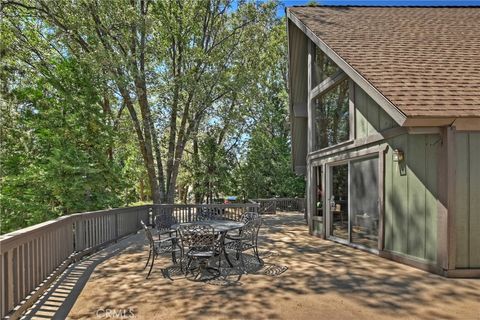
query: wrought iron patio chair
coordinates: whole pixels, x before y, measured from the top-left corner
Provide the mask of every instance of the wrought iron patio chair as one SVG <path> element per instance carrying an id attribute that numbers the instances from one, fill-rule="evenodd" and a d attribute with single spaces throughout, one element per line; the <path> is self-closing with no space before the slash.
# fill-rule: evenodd
<path id="1" fill-rule="evenodd" d="M 243 213 L 240 218 L 240 222 L 247 223 L 252 220 L 259 218 L 259 213 L 257 212 L 249 211 L 244 213 Z"/>
<path id="2" fill-rule="evenodd" d="M 240 217 L 238 221 L 246 224 L 247 223 L 250 221 L 260 217 L 259 213 L 258 212 L 250 211 L 246 211 L 248 212 L 244 212 Z M 236 236 L 241 232 L 241 228 L 239 231 L 238 229 L 238 233 Z M 227 235 L 227 240 L 229 237 L 229 235 Z"/>
<path id="3" fill-rule="evenodd" d="M 228 219 L 225 213 L 225 209 L 221 208 L 207 208 L 205 207 L 200 209 L 200 211 L 197 216 L 197 220 L 199 221 L 220 220 L 228 220 Z"/>
<path id="4" fill-rule="evenodd" d="M 238 221 L 246 224 L 247 223 L 252 220 L 259 218 L 260 216 L 258 212 L 248 211 L 246 212 L 244 212 L 240 217 Z M 241 229 L 239 229 L 237 233 L 234 236 L 226 234 L 226 239 L 231 239 L 231 237 L 237 237 L 234 239 L 237 239 L 241 231 Z"/>
<path id="5" fill-rule="evenodd" d="M 154 224 L 156 232 L 157 237 L 158 236 L 159 240 L 161 240 L 161 238 L 165 236 L 172 237 L 177 237 L 177 230 L 173 229 L 172 230 L 172 225 L 176 224 L 177 222 L 175 217 L 171 215 L 167 214 L 159 214 L 161 215 L 156 215 L 154 219 Z"/>
<path id="6" fill-rule="evenodd" d="M 179 252 L 182 254 L 181 250 L 181 246 L 179 244 L 179 240 L 178 233 L 176 229 L 172 229 L 172 225 L 177 224 L 177 219 L 173 215 L 166 213 L 162 213 L 155 216 L 154 220 L 154 224 L 156 232 L 159 241 L 162 241 L 164 239 L 169 239 L 172 243 L 176 245 L 175 250 L 172 250 L 171 255 L 172 253 L 172 261 L 176 264 L 176 253 Z"/>
<path id="7" fill-rule="evenodd" d="M 209 208 L 205 207 L 201 207 L 197 209 L 197 221 L 205 221 L 212 220 L 211 217 L 211 213 Z"/>
<path id="8" fill-rule="evenodd" d="M 172 260 L 174 256 L 174 252 L 179 252 L 180 250 L 177 239 L 172 237 L 168 238 L 166 237 L 160 240 L 155 240 L 150 230 L 146 224 L 141 220 L 141 224 L 144 229 L 146 237 L 149 243 L 149 255 L 146 263 L 144 269 L 146 269 L 150 262 L 150 268 L 148 273 L 146 277 L 148 279 L 152 271 L 155 260 L 160 254 L 167 253 L 172 253 Z M 174 263 L 176 262 L 174 259 Z"/>
<path id="9" fill-rule="evenodd" d="M 203 224 L 191 224 L 180 226 L 179 231 L 184 254 L 187 260 L 187 264 L 185 268 L 185 276 L 188 276 L 189 271 L 192 271 L 191 264 L 195 260 L 199 265 L 198 272 L 195 276 L 195 279 L 202 276 L 205 271 L 211 274 L 215 274 L 219 275 L 220 271 L 221 261 L 222 243 L 223 239 L 221 234 L 216 234 L 214 229 L 212 226 Z M 218 264 L 218 269 L 208 267 L 208 261 L 217 256 L 219 257 Z"/>
<path id="10" fill-rule="evenodd" d="M 258 249 L 258 234 L 263 220 L 259 217 L 255 218 L 255 219 L 248 221 L 245 225 L 240 231 L 239 235 L 227 235 L 226 238 L 231 240 L 224 245 L 226 250 L 234 251 L 236 255 L 236 259 L 241 261 L 242 267 L 245 271 L 245 264 L 244 260 L 243 253 L 248 250 L 253 250 L 254 253 L 259 263 L 261 264 L 263 263 L 259 256 Z"/>

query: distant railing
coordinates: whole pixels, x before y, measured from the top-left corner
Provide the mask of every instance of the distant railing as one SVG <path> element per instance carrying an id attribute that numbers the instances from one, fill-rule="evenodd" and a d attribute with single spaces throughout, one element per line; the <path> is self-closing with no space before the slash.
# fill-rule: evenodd
<path id="1" fill-rule="evenodd" d="M 252 199 L 253 202 L 259 203 L 260 207 L 259 208 L 259 213 L 264 214 L 275 214 L 277 210 L 282 211 L 304 211 L 305 207 L 305 198 L 265 198 L 261 199 Z"/>
<path id="2" fill-rule="evenodd" d="M 284 211 L 303 211 L 305 208 L 305 198 L 276 198 L 276 204 L 277 210 Z"/>
<path id="3" fill-rule="evenodd" d="M 152 206 L 152 216 L 156 216 L 162 214 L 172 215 L 174 219 L 173 220 L 179 223 L 203 220 L 205 216 L 214 217 L 216 216 L 233 220 L 239 220 L 242 214 L 247 211 L 252 211 L 257 212 L 259 207 L 258 203 L 250 203 L 242 203 L 238 204 L 234 203 L 230 204 L 185 204 L 183 205 L 179 204 L 171 205 L 161 204 Z"/>
<path id="4" fill-rule="evenodd" d="M 276 212 L 276 203 L 275 199 L 255 199 L 251 201 L 254 201 L 260 204 L 259 211 L 259 213 L 262 214 L 275 214 Z"/>
<path id="5" fill-rule="evenodd" d="M 114 209 L 74 214 L 56 219 L 0 236 L 0 280 L 1 284 L 0 293 L 0 308 L 1 318 L 7 316 L 11 319 L 16 319 L 36 301 L 49 286 L 71 263 L 96 250 L 127 235 L 137 232 L 141 228 L 140 220 L 151 223 L 153 216 L 160 214 L 173 214 L 179 222 L 197 221 L 200 214 L 208 211 L 220 213 L 231 219 L 237 220 L 244 211 L 257 211 L 259 206 L 256 202 L 246 204 L 182 205 L 152 205 Z"/>

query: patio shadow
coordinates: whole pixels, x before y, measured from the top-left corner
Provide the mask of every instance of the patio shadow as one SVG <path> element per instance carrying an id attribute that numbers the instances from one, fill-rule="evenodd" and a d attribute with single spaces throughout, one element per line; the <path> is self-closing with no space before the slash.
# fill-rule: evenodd
<path id="1" fill-rule="evenodd" d="M 480 279 L 449 279 L 425 272 L 352 248 L 310 236 L 301 213 L 281 213 L 274 216 L 264 216 L 265 225 L 261 230 L 261 255 L 264 265 L 260 266 L 253 256 L 247 256 L 246 263 L 249 274 L 244 274 L 237 268 L 223 270 L 219 278 L 204 282 L 194 282 L 185 279 L 166 257 L 162 257 L 155 266 L 150 279 L 145 281 L 145 273 L 142 269 L 146 260 L 146 252 L 139 243 L 145 243 L 141 234 L 133 237 L 131 243 L 115 255 L 99 263 L 68 314 L 69 319 L 93 318 L 98 309 L 133 310 L 137 319 L 330 319 L 480 319 Z"/>

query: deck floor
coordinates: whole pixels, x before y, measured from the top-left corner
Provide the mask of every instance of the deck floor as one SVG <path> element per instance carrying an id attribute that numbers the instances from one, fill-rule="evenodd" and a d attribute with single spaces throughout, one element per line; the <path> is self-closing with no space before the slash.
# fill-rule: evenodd
<path id="1" fill-rule="evenodd" d="M 448 279 L 412 268 L 353 248 L 309 236 L 302 214 L 290 212 L 264 217 L 265 224 L 261 231 L 261 256 L 265 263 L 260 267 L 251 256 L 247 263 L 250 273 L 242 276 L 238 269 L 226 270 L 219 279 L 206 282 L 195 282 L 184 279 L 165 257 L 158 261 L 150 279 L 145 281 L 145 273 L 142 269 L 147 259 L 143 234 L 132 236 L 99 252 L 69 269 L 31 311 L 27 318 L 48 318 L 52 317 L 76 319 L 101 318 L 128 318 L 133 314 L 136 319 L 362 319 L 480 319 L 480 279 Z"/>

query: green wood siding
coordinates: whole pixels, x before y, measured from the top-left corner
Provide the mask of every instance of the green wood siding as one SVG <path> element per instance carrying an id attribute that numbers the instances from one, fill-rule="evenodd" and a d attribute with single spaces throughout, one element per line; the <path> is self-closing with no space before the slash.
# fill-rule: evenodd
<path id="1" fill-rule="evenodd" d="M 407 135 L 392 139 L 392 144 L 387 156 L 386 166 L 391 166 L 392 170 L 391 169 L 392 176 L 388 178 L 392 179 L 392 190 L 385 190 L 385 198 L 387 202 L 393 204 L 390 206 L 392 221 L 392 244 L 386 244 L 386 248 L 390 248 L 391 250 L 396 252 L 407 253 L 408 208 L 408 190 L 407 175 L 403 173 L 405 167 L 403 163 L 393 162 L 393 153 L 392 149 L 396 148 L 407 151 Z"/>
<path id="2" fill-rule="evenodd" d="M 397 126 L 393 119 L 369 96 L 357 85 L 355 85 L 354 90 L 355 102 L 354 100 L 355 110 L 355 129 L 356 138 L 362 138 Z"/>
<path id="3" fill-rule="evenodd" d="M 420 136 L 415 139 L 411 139 L 407 149 L 408 161 L 407 169 L 408 183 L 407 191 L 408 195 L 407 226 L 408 230 L 407 245 L 407 254 L 417 257 L 425 258 L 425 243 L 426 237 L 425 233 L 426 229 L 425 222 L 426 203 L 425 186 L 427 173 L 425 160 L 426 156 L 426 142 L 425 136 Z"/>
<path id="4" fill-rule="evenodd" d="M 384 210 L 385 250 L 412 257 L 425 262 L 435 263 L 437 258 L 437 201 L 438 197 L 437 182 L 438 175 L 437 168 L 439 149 L 441 142 L 440 134 L 404 134 L 375 144 L 387 143 L 389 147 L 385 159 L 385 178 L 384 183 L 385 193 Z M 355 139 L 361 139 L 398 126 L 393 119 L 360 88 L 356 84 L 354 88 L 355 120 Z M 406 161 L 399 163 L 393 161 L 393 149 L 400 149 L 404 151 Z M 360 150 L 373 145 L 354 148 Z M 317 229 L 318 225 L 314 224 L 312 228 Z"/>
<path id="5" fill-rule="evenodd" d="M 429 261 L 436 261 L 437 255 L 437 230 L 438 208 L 437 204 L 438 196 L 438 184 L 437 180 L 438 176 L 438 166 L 437 168 L 438 155 L 441 141 L 439 135 L 426 135 L 426 149 L 425 168 L 426 172 L 425 181 L 425 254 L 424 258 Z"/>
<path id="6" fill-rule="evenodd" d="M 409 135 L 405 134 L 389 140 L 388 143 L 390 147 L 386 155 L 385 172 L 385 249 L 432 262 L 436 261 L 437 209 L 437 150 L 441 138 L 437 135 Z M 406 160 L 402 163 L 393 162 L 393 150 L 397 148 L 404 151 Z"/>
<path id="7" fill-rule="evenodd" d="M 384 205 L 384 244 L 385 249 L 389 250 L 393 250 L 393 220 L 394 207 L 396 200 L 389 196 L 393 190 L 393 175 L 394 169 L 392 163 L 392 154 L 390 150 L 385 157 L 385 162 L 384 169 L 385 173 L 384 182 L 384 190 L 385 194 Z"/>
<path id="8" fill-rule="evenodd" d="M 456 245 L 456 268 L 480 268 L 480 133 L 476 132 L 456 132 L 456 153 L 455 176 L 455 223 Z"/>

